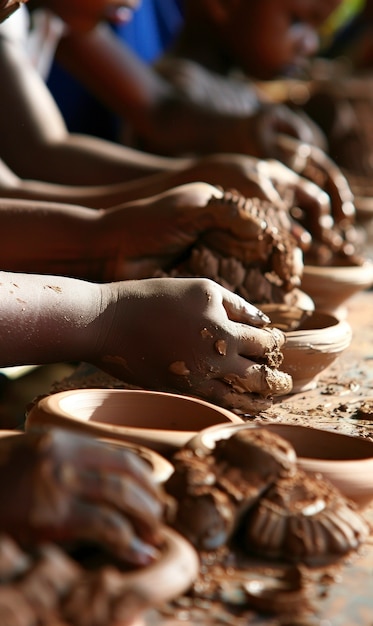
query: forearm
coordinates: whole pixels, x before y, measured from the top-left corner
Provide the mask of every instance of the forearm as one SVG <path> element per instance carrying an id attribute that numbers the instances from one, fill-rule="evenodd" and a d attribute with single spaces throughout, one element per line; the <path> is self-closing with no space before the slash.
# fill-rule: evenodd
<path id="1" fill-rule="evenodd" d="M 95 351 L 95 321 L 100 313 L 101 290 L 99 285 L 63 277 L 1 272 L 0 277 L 0 363 L 2 367 L 26 364 L 41 364 L 62 361 L 89 360 Z"/>
<path id="2" fill-rule="evenodd" d="M 0 268 L 10 271 L 60 274 L 95 280 L 106 279 L 115 251 L 114 239 L 121 236 L 118 223 L 113 223 L 114 233 L 110 229 L 111 220 L 106 220 L 104 212 L 73 205 L 2 199 L 0 203 L 0 212 L 1 230 L 3 234 L 0 250 Z"/>
<path id="3" fill-rule="evenodd" d="M 68 133 L 62 117 L 46 86 L 22 53 L 15 42 L 0 38 L 0 74 L 6 89 L 6 97 L 2 97 L 0 129 L 2 157 L 9 167 L 21 178 L 47 181 L 61 184 L 78 185 L 98 185 L 116 183 L 134 179 L 148 174 L 173 168 L 172 160 L 128 149 L 120 145 L 91 136 L 76 135 Z"/>
<path id="4" fill-rule="evenodd" d="M 232 109 L 230 105 L 217 108 L 211 101 L 197 102 L 182 92 L 153 68 L 148 66 L 139 59 L 107 28 L 101 26 L 83 36 L 69 35 L 61 41 L 57 55 L 60 62 L 102 102 L 132 126 L 150 151 L 166 154 L 209 153 L 220 151 L 254 153 L 255 145 L 250 146 L 247 124 L 248 112 L 257 110 L 258 98 L 255 90 L 248 84 L 245 104 L 241 111 L 233 93 Z"/>

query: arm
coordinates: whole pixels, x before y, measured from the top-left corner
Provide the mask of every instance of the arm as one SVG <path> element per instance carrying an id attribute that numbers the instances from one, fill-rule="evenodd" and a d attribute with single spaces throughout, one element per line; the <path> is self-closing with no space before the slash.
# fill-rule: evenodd
<path id="1" fill-rule="evenodd" d="M 285 106 L 266 104 L 252 84 L 212 74 L 200 65 L 180 60 L 169 66 L 161 63 L 153 68 L 146 65 L 103 24 L 85 35 L 69 34 L 61 40 L 57 54 L 58 61 L 106 106 L 128 122 L 147 150 L 167 155 L 202 154 L 218 152 L 235 152 L 262 157 L 276 156 L 276 147 L 273 136 L 279 131 L 289 132 L 305 141 L 314 138 L 309 124 Z"/>
<path id="2" fill-rule="evenodd" d="M 0 75 L 4 88 L 1 95 L 1 105 L 0 128 L 2 157 L 9 167 L 22 178 L 51 181 L 57 183 L 76 185 L 106 184 L 131 180 L 148 174 L 173 168 L 172 161 L 125 148 L 116 144 L 92 137 L 68 133 L 61 115 L 50 93 L 42 80 L 30 64 L 17 42 L 5 36 L 0 36 Z"/>
<path id="3" fill-rule="evenodd" d="M 246 117 L 232 116 L 214 109 L 208 104 L 195 103 L 170 81 L 140 59 L 105 25 L 101 24 L 87 34 L 69 34 L 61 39 L 57 52 L 57 59 L 64 67 L 102 102 L 131 125 L 139 136 L 153 151 L 165 154 L 208 153 L 220 151 L 224 144 L 224 151 L 229 152 L 239 151 L 238 146 L 242 144 L 246 126 Z M 253 105 L 254 111 L 257 107 L 256 96 Z"/>
<path id="4" fill-rule="evenodd" d="M 260 231 L 257 215 L 238 194 L 232 195 L 205 183 L 193 183 L 177 187 L 151 197 L 126 203 L 108 210 L 95 210 L 75 205 L 18 200 L 0 200 L 0 218 L 2 231 L 7 233 L 0 248 L 0 264 L 2 268 L 12 271 L 62 274 L 92 280 L 114 280 L 152 277 L 159 270 L 167 270 L 177 264 L 196 242 L 211 234 L 220 234 L 221 253 L 228 255 L 235 249 L 235 257 L 244 259 L 250 249 L 251 261 L 262 258 L 263 253 L 258 242 Z M 274 213 L 286 223 L 276 225 L 276 232 L 289 232 L 292 227 L 286 213 L 278 210 Z M 301 270 L 296 262 L 297 250 L 294 244 L 294 257 L 291 269 L 292 277 L 297 279 Z M 267 240 L 269 259 L 272 247 Z M 268 209 L 268 224 L 273 222 Z"/>
<path id="5" fill-rule="evenodd" d="M 212 281 L 205 279 L 154 279 L 101 284 L 95 284 L 64 277 L 17 274 L 2 272 L 0 276 L 0 362 L 2 366 L 84 360 L 93 364 L 131 384 L 148 388 L 196 395 L 232 408 L 236 402 L 251 407 L 260 398 L 269 405 L 271 396 L 289 392 L 292 378 L 272 367 L 274 362 L 280 363 L 279 356 L 285 338 L 280 331 L 261 328 L 266 320 L 257 308 Z"/>

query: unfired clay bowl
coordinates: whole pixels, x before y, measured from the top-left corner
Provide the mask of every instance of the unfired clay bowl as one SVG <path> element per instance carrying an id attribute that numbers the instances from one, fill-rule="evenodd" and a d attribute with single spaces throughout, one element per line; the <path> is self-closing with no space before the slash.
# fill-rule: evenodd
<path id="1" fill-rule="evenodd" d="M 181 395 L 158 392 L 138 390 L 101 389 L 82 389 L 59 392 L 42 398 L 31 408 L 26 417 L 25 428 L 28 429 L 34 426 L 53 425 L 72 429 L 102 438 L 118 441 L 127 441 L 145 446 L 163 454 L 172 452 L 185 444 L 197 431 L 217 423 L 241 423 L 242 419 L 228 410 L 198 399 Z"/>
<path id="2" fill-rule="evenodd" d="M 269 305 L 270 309 L 264 305 L 261 309 L 270 316 L 272 325 L 281 328 L 285 333 L 286 341 L 282 349 L 284 358 L 280 369 L 292 376 L 293 382 L 292 394 L 315 388 L 321 372 L 329 366 L 351 343 L 352 331 L 350 326 L 346 320 L 339 320 L 334 316 L 317 310 L 306 315 L 300 320 L 297 313 L 294 317 L 291 308 L 287 311 L 280 307 L 276 309 L 276 305 Z M 292 323 L 295 319 L 296 324 L 301 321 L 300 326 L 292 329 Z"/>
<path id="3" fill-rule="evenodd" d="M 320 473 L 340 490 L 344 496 L 355 502 L 359 508 L 365 508 L 373 499 L 373 441 L 333 431 L 298 425 L 263 422 L 258 422 L 253 423 L 224 425 L 215 425 L 200 432 L 188 443 L 188 447 L 198 451 L 202 454 L 214 448 L 216 441 L 230 437 L 237 429 L 261 427 L 268 429 L 290 442 L 297 454 L 299 466 L 305 471 Z"/>
<path id="4" fill-rule="evenodd" d="M 346 314 L 344 308 L 348 299 L 358 292 L 368 289 L 373 285 L 373 263 L 367 259 L 362 265 L 323 267 L 314 266 L 306 264 L 304 268 L 301 287 L 314 301 L 316 310 L 328 312 L 335 315 L 340 318 L 345 317 Z"/>

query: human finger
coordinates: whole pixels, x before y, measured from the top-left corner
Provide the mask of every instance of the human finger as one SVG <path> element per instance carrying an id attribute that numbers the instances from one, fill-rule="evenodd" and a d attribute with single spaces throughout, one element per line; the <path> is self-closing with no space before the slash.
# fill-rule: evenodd
<path id="1" fill-rule="evenodd" d="M 273 366 L 278 366 L 282 361 L 281 349 L 285 343 L 285 336 L 282 331 L 276 328 L 263 328 L 259 329 L 242 325 L 236 326 L 237 343 L 237 349 L 240 355 L 244 356 L 253 360 L 261 359 L 261 362 L 267 362 Z"/>
<path id="2" fill-rule="evenodd" d="M 245 358 L 237 356 L 232 362 L 219 372 L 216 372 L 214 376 L 207 376 L 200 383 L 196 391 L 199 396 L 207 399 L 211 402 L 215 402 L 231 410 L 235 409 L 245 413 L 254 415 L 272 406 L 273 397 L 290 393 L 292 386 L 292 380 L 290 375 L 278 369 L 273 369 L 264 364 L 256 364 Z"/>
<path id="3" fill-rule="evenodd" d="M 158 497 L 154 497 L 137 482 L 132 480 L 129 476 L 121 476 L 104 470 L 85 472 L 80 472 L 71 466 L 66 468 L 62 478 L 63 487 L 74 493 L 74 497 L 89 502 L 113 507 L 131 521 L 136 527 L 137 531 L 141 537 L 153 542 L 157 540 L 157 533 L 163 509 L 160 491 Z"/>
<path id="4" fill-rule="evenodd" d="M 250 303 L 243 298 L 223 287 L 219 286 L 223 306 L 229 319 L 235 322 L 241 322 L 245 324 L 262 327 L 270 323 L 270 318 L 258 308 L 254 305 Z"/>
<path id="5" fill-rule="evenodd" d="M 95 474 L 102 472 L 114 474 L 134 480 L 144 489 L 155 496 L 159 495 L 158 488 L 152 479 L 150 470 L 145 461 L 133 451 L 107 443 L 99 442 L 95 438 L 85 435 L 73 433 L 67 430 L 55 428 L 43 432 L 35 431 L 29 431 L 25 436 L 30 437 L 34 436 L 39 439 L 38 447 L 43 453 L 51 456 L 59 470 L 59 474 L 68 476 L 69 469 L 74 468 L 74 473 L 85 472 L 91 472 Z"/>
<path id="6" fill-rule="evenodd" d="M 99 505 L 79 499 L 74 499 L 69 509 L 68 519 L 61 520 L 61 524 L 43 531 L 44 536 L 48 536 L 49 540 L 78 541 L 91 542 L 109 551 L 119 560 L 136 565 L 147 565 L 157 559 L 159 551 L 156 545 L 140 538 L 130 520 L 116 510 L 103 505 Z"/>

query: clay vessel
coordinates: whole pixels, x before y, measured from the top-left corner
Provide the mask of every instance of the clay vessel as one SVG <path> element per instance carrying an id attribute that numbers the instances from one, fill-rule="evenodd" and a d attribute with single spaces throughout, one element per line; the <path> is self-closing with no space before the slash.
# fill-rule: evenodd
<path id="1" fill-rule="evenodd" d="M 145 446 L 163 454 L 171 453 L 185 444 L 197 431 L 217 423 L 241 423 L 242 419 L 228 410 L 199 399 L 175 394 L 139 390 L 101 389 L 86 389 L 70 390 L 48 395 L 35 403 L 26 416 L 25 429 L 39 425 L 55 425 L 91 434 L 97 437 L 119 441 L 127 441 Z"/>
<path id="2" fill-rule="evenodd" d="M 197 450 L 200 456 L 214 448 L 216 441 L 230 437 L 237 430 L 248 428 L 264 427 L 287 440 L 293 447 L 296 453 L 298 466 L 308 472 L 320 473 L 338 488 L 343 495 L 356 503 L 359 508 L 365 508 L 373 499 L 373 441 L 333 431 L 298 425 L 263 422 L 258 421 L 248 424 L 215 425 L 200 432 L 188 443 L 188 447 Z"/>
<path id="3" fill-rule="evenodd" d="M 289 441 L 294 448 L 298 457 L 298 464 L 307 472 L 319 472 L 337 487 L 348 498 L 356 502 L 359 507 L 366 507 L 373 499 L 373 441 L 359 437 L 344 434 L 340 432 L 298 425 L 272 423 L 265 426 Z"/>
<path id="4" fill-rule="evenodd" d="M 373 263 L 367 259 L 362 265 L 339 266 L 321 267 L 309 265 L 305 265 L 303 273 L 301 287 L 314 301 L 316 310 L 328 312 L 342 318 L 346 316 L 345 306 L 347 301 L 355 294 L 369 288 L 373 285 Z"/>
<path id="5" fill-rule="evenodd" d="M 292 393 L 301 392 L 315 388 L 320 374 L 350 345 L 352 337 L 352 329 L 346 320 L 339 320 L 333 316 L 316 311 L 297 329 L 286 332 L 286 342 L 282 350 L 284 357 L 281 369 L 291 375 L 293 380 L 293 386 Z"/>

